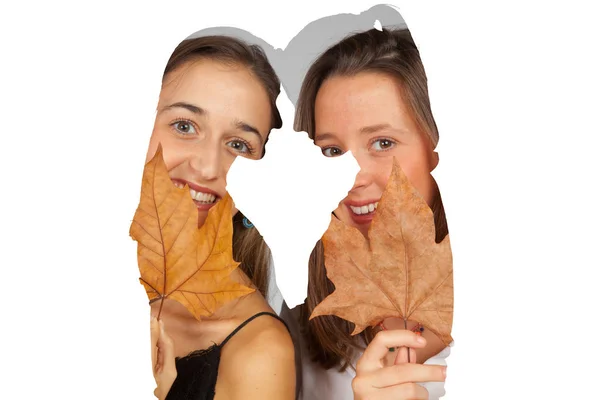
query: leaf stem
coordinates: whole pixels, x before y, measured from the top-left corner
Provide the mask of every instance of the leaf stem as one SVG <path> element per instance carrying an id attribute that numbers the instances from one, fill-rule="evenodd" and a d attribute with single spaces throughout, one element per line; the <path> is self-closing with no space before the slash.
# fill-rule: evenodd
<path id="1" fill-rule="evenodd" d="M 407 350 L 408 363 L 410 363 L 410 349 L 412 348 L 408 347 Z M 407 321 L 408 320 L 404 319 L 404 324 L 405 330 L 408 330 L 407 325 Z"/>
<path id="2" fill-rule="evenodd" d="M 159 309 L 157 316 L 157 320 L 161 319 L 160 318 L 161 313 L 164 301 L 165 296 L 161 296 L 161 301 Z"/>

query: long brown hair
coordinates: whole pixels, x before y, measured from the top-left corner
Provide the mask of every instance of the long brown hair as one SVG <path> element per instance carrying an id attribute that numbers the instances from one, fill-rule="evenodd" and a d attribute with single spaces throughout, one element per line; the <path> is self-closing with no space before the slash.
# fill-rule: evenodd
<path id="1" fill-rule="evenodd" d="M 296 131 L 306 131 L 314 141 L 315 129 L 315 101 L 320 87 L 327 78 L 334 76 L 349 76 L 368 71 L 385 73 L 395 78 L 404 90 L 404 99 L 407 103 L 420 130 L 428 136 L 434 149 L 439 139 L 437 127 L 430 106 L 426 74 L 417 48 L 408 29 L 390 30 L 371 30 L 349 36 L 327 50 L 316 60 L 308 71 L 303 82 L 296 108 L 294 127 Z M 327 369 L 341 365 L 341 371 L 352 365 L 355 350 L 364 348 L 374 337 L 374 330 L 369 328 L 355 338 L 349 334 L 353 331 L 353 324 L 335 316 L 321 316 L 309 321 L 309 317 L 316 306 L 334 291 L 335 287 L 326 274 L 323 245 L 320 240 L 312 252 L 309 263 L 309 279 L 307 300 L 300 308 L 300 322 L 312 359 Z M 438 187 L 434 181 L 435 191 L 432 207 L 436 229 L 436 241 L 441 242 L 448 232 L 445 214 Z"/>
<path id="2" fill-rule="evenodd" d="M 250 45 L 236 38 L 225 36 L 206 36 L 197 38 L 185 40 L 179 44 L 170 57 L 163 74 L 163 85 L 169 73 L 186 63 L 204 58 L 244 66 L 248 68 L 258 80 L 267 92 L 272 112 L 271 121 L 271 129 L 279 129 L 282 125 L 282 120 L 276 105 L 276 101 L 280 91 L 280 81 L 262 48 L 257 45 Z M 254 286 L 266 297 L 268 285 L 270 251 L 263 238 L 255 228 L 248 228 L 244 226 L 243 221 L 244 215 L 239 211 L 233 218 L 233 256 L 235 260 L 241 263 L 240 268 L 251 280 Z"/>

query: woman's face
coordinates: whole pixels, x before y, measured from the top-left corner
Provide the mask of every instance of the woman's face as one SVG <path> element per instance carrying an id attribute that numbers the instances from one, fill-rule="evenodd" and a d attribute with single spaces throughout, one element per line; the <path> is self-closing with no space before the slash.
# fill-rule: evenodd
<path id="1" fill-rule="evenodd" d="M 393 77 L 385 74 L 373 72 L 366 72 L 351 76 L 334 76 L 324 82 L 318 92 L 315 105 L 315 142 L 322 150 L 325 156 L 334 157 L 351 150 L 361 169 L 350 192 L 334 212 L 337 217 L 347 224 L 356 227 L 366 236 L 377 206 L 389 178 L 395 156 L 411 183 L 431 207 L 434 191 L 434 182 L 430 173 L 437 164 L 437 156 L 427 135 L 419 129 L 408 106 L 403 99 L 401 87 Z"/>
<path id="2" fill-rule="evenodd" d="M 226 194 L 226 175 L 235 157 L 240 156 L 256 159 L 260 158 L 271 126 L 271 108 L 266 90 L 246 67 L 205 59 L 185 63 L 166 76 L 160 95 L 155 123 L 150 142 L 146 162 L 154 156 L 159 143 L 163 146 L 163 156 L 170 176 L 175 185 L 181 186 L 188 184 L 191 195 L 198 208 L 199 215 L 198 224 L 203 224 L 211 207 Z"/>

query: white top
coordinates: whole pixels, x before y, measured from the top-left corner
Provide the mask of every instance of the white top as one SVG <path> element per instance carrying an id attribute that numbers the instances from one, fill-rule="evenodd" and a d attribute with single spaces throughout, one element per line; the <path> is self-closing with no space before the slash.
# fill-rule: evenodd
<path id="1" fill-rule="evenodd" d="M 269 290 L 270 295 L 268 301 L 273 308 L 287 324 L 291 332 L 296 352 L 296 366 L 298 377 L 298 383 L 302 388 L 299 400 L 353 400 L 354 396 L 352 390 L 351 383 L 356 374 L 353 368 L 347 368 L 343 373 L 334 368 L 327 370 L 310 361 L 306 345 L 300 332 L 295 313 L 288 308 L 275 284 L 272 275 Z M 438 400 L 445 395 L 444 382 L 438 382 L 418 383 L 429 391 L 429 400 Z M 441 365 L 447 366 L 446 359 L 450 354 L 450 347 L 454 346 L 453 342 L 441 352 L 427 360 L 424 364 Z M 356 363 L 362 352 L 358 352 L 352 366 L 356 367 Z"/>
<path id="2" fill-rule="evenodd" d="M 327 370 L 312 362 L 306 357 L 304 351 L 302 359 L 302 389 L 301 400 L 353 400 L 354 396 L 351 387 L 351 383 L 356 374 L 352 368 L 347 368 L 343 373 L 334 368 Z M 428 390 L 430 400 L 437 400 L 445 395 L 444 382 L 428 382 L 426 383 L 418 383 Z M 445 359 L 450 353 L 450 347 L 454 344 L 452 343 L 435 356 L 426 361 L 425 364 L 429 364 L 446 365 Z M 359 353 L 353 364 L 355 366 L 358 359 L 362 353 Z"/>
<path id="3" fill-rule="evenodd" d="M 310 360 L 305 342 L 299 331 L 299 326 L 294 311 L 290 310 L 284 303 L 281 307 L 280 317 L 285 320 L 290 329 L 296 350 L 298 381 L 302 388 L 299 400 L 353 400 L 354 396 L 352 390 L 351 383 L 356 374 L 353 368 L 348 368 L 342 373 L 336 367 L 327 370 Z M 438 400 L 445 395 L 444 382 L 438 382 L 418 383 L 429 391 L 429 400 Z M 427 360 L 424 364 L 447 365 L 446 360 L 454 343 L 453 341 L 449 346 L 436 355 Z M 353 365 L 355 367 L 358 360 L 363 352 L 357 352 Z"/>

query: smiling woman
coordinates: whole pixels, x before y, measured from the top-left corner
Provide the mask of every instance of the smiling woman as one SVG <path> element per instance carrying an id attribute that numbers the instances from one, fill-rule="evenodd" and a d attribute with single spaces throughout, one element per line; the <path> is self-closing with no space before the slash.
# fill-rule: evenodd
<path id="1" fill-rule="evenodd" d="M 226 196 L 226 175 L 234 159 L 239 156 L 255 159 L 261 159 L 270 129 L 281 127 L 281 119 L 275 104 L 280 88 L 280 82 L 261 48 L 230 37 L 208 36 L 184 41 L 176 48 L 165 69 L 155 122 L 147 154 L 147 161 L 153 158 L 160 144 L 164 161 L 173 184 L 181 188 L 187 186 L 198 211 L 198 227 L 203 225 L 211 208 Z M 157 389 L 154 394 L 161 399 L 293 399 L 295 395 L 295 358 L 293 345 L 286 325 L 274 312 L 265 299 L 268 274 L 269 251 L 260 235 L 237 210 L 233 210 L 233 258 L 242 264 L 231 275 L 231 279 L 259 290 L 225 304 L 211 316 L 197 321 L 182 304 L 165 298 L 160 314 L 161 321 L 152 321 L 152 340 L 158 348 L 154 368 Z M 151 304 L 152 315 L 157 315 L 160 301 Z"/>
<path id="2" fill-rule="evenodd" d="M 376 71 L 362 71 L 350 76 L 333 76 L 324 82 L 318 92 L 315 103 L 315 143 L 323 149 L 324 155 L 331 157 L 341 155 L 350 149 L 361 166 L 361 170 L 349 195 L 335 212 L 336 216 L 359 229 L 365 236 L 387 182 L 391 169 L 392 156 L 397 158 L 412 183 L 430 205 L 433 201 L 434 185 L 430 173 L 437 165 L 437 158 L 433 151 L 433 144 L 429 136 L 423 135 L 407 104 L 403 99 L 406 96 L 394 76 Z"/>
<path id="3" fill-rule="evenodd" d="M 360 231 L 366 238 L 391 172 L 394 157 L 412 185 L 430 207 L 434 217 L 436 242 L 440 242 L 449 233 L 438 187 L 430 173 L 438 165 L 438 154 L 434 151 L 438 140 L 438 132 L 429 103 L 426 75 L 416 46 L 408 30 L 373 29 L 349 36 L 327 50 L 311 66 L 304 79 L 296 110 L 295 130 L 307 132 L 326 157 L 336 157 L 350 150 L 361 168 L 347 197 L 341 201 L 334 214 L 340 221 Z M 379 399 L 436 399 L 443 394 L 443 385 L 431 386 L 445 381 L 445 368 L 440 366 L 424 366 L 419 364 L 445 357 L 449 351 L 440 339 L 414 321 L 405 321 L 399 318 L 387 318 L 379 325 L 385 332 L 370 328 L 352 337 L 352 324 L 331 314 L 308 320 L 316 306 L 334 292 L 335 287 L 327 276 L 322 242 L 318 242 L 311 256 L 309 267 L 309 285 L 306 303 L 296 309 L 296 317 L 302 328 L 306 357 L 302 362 L 304 398 L 314 400 L 334 398 L 342 400 Z"/>

